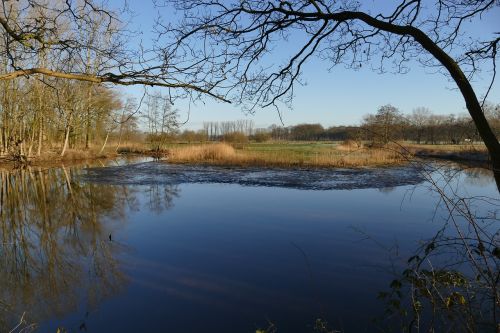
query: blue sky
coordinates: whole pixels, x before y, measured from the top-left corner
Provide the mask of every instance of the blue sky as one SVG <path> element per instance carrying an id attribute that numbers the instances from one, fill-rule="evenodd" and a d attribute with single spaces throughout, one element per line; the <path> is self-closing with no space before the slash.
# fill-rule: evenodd
<path id="1" fill-rule="evenodd" d="M 415 108 L 422 106 L 429 108 L 436 114 L 462 114 L 467 112 L 462 98 L 454 84 L 441 74 L 435 74 L 417 64 L 412 65 L 409 74 L 378 74 L 367 67 L 356 71 L 338 66 L 329 71 L 329 64 L 313 57 L 304 67 L 302 80 L 308 84 L 296 88 L 292 109 L 281 108 L 284 126 L 302 123 L 319 123 L 326 127 L 340 125 L 359 124 L 365 114 L 374 113 L 380 105 L 391 104 L 408 114 Z M 190 105 L 185 101 L 178 101 L 175 106 L 180 110 L 180 121 L 186 120 L 190 108 L 189 121 L 183 128 L 200 129 L 203 121 L 222 121 L 242 119 L 252 119 L 258 127 L 266 127 L 272 124 L 281 124 L 276 110 L 271 108 L 256 110 L 254 114 L 248 115 L 236 106 L 215 101 L 207 97 L 202 102 Z M 150 0 L 131 0 L 127 3 L 135 15 L 131 29 L 142 31 L 142 38 L 145 43 L 152 37 L 152 27 L 157 11 Z M 473 33 L 481 34 L 499 30 L 500 11 L 496 11 L 481 22 L 470 25 L 469 29 L 473 29 Z M 473 83 L 479 96 L 485 92 L 488 84 L 486 77 Z M 500 87 L 498 82 L 491 91 L 489 101 L 500 103 Z M 125 95 L 140 96 L 142 89 L 136 87 L 120 88 Z M 175 20 L 175 12 L 163 7 L 161 14 L 165 20 Z M 122 5 L 122 0 L 111 0 L 112 6 Z"/>

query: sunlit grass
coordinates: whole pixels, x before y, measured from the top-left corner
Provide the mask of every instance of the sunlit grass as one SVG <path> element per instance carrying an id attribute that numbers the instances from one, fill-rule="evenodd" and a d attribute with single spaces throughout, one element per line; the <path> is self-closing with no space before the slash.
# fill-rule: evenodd
<path id="1" fill-rule="evenodd" d="M 172 163 L 207 164 L 212 165 L 278 167 L 291 167 L 295 166 L 306 167 L 358 167 L 391 165 L 403 163 L 405 159 L 398 151 L 386 148 L 347 147 L 343 145 L 314 143 L 310 144 L 304 143 L 292 143 L 254 144 L 242 145 L 234 147 L 225 143 L 210 144 L 170 147 L 167 160 Z"/>

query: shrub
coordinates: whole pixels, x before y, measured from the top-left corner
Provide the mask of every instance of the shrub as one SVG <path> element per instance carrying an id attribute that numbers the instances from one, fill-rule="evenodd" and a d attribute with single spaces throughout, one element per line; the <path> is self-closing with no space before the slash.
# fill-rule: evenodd
<path id="1" fill-rule="evenodd" d="M 265 142 L 270 140 L 271 138 L 271 137 L 270 133 L 263 132 L 259 132 L 253 135 L 253 140 L 254 140 L 259 143 Z"/>
<path id="2" fill-rule="evenodd" d="M 224 142 L 235 143 L 244 143 L 248 142 L 248 138 L 244 133 L 240 132 L 230 132 L 232 133 L 228 133 L 223 136 L 223 140 Z"/>

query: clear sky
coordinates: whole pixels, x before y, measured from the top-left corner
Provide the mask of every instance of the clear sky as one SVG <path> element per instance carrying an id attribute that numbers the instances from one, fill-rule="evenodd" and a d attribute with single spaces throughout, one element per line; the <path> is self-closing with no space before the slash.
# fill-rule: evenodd
<path id="1" fill-rule="evenodd" d="M 391 104 L 395 106 L 408 115 L 414 108 L 422 106 L 429 108 L 434 114 L 466 113 L 465 104 L 454 84 L 441 74 L 435 74 L 417 64 L 412 65 L 409 74 L 378 74 L 367 67 L 357 71 L 338 66 L 329 71 L 329 64 L 313 57 L 303 69 L 303 80 L 308 84 L 296 88 L 292 109 L 281 109 L 285 127 L 301 123 L 319 123 L 326 127 L 341 125 L 359 124 L 364 114 L 375 112 L 380 105 Z M 275 109 L 270 108 L 258 110 L 250 116 L 235 106 L 215 101 L 207 97 L 203 101 L 189 107 L 187 101 L 178 101 L 174 107 L 180 109 L 180 121 L 186 120 L 190 108 L 189 121 L 183 128 L 200 129 L 203 121 L 221 121 L 243 119 L 252 119 L 258 127 L 266 127 L 272 124 L 280 124 L 280 119 Z M 157 11 L 150 0 L 129 0 L 128 4 L 135 16 L 131 28 L 142 32 L 141 38 L 145 43 L 152 38 L 152 26 L 157 15 Z M 472 24 L 470 28 L 478 34 L 500 31 L 500 12 L 496 11 L 481 22 Z M 488 84 L 486 77 L 473 83 L 479 96 L 485 92 Z M 491 91 L 489 100 L 500 104 L 500 86 L 497 82 Z M 161 8 L 161 16 L 167 20 L 176 20 L 176 13 L 166 8 Z M 126 95 L 141 96 L 142 88 L 120 88 Z M 111 0 L 111 6 L 123 6 L 122 0 Z"/>

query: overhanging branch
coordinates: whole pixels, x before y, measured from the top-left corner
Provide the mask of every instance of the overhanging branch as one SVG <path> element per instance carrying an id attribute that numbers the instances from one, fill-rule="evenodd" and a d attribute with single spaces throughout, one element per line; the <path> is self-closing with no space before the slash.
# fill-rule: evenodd
<path id="1" fill-rule="evenodd" d="M 209 90 L 195 85 L 184 83 L 175 83 L 161 82 L 153 79 L 140 79 L 136 78 L 132 75 L 116 75 L 112 74 L 100 75 L 96 75 L 73 73 L 68 73 L 55 71 L 45 68 L 32 68 L 28 69 L 24 69 L 11 72 L 10 73 L 0 74 L 0 81 L 5 80 L 11 80 L 19 77 L 39 74 L 57 78 L 89 82 L 99 84 L 106 83 L 110 83 L 118 85 L 127 86 L 137 85 L 162 87 L 189 90 L 208 95 L 216 99 L 227 103 L 231 103 L 228 99 Z"/>

